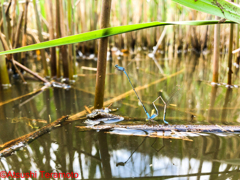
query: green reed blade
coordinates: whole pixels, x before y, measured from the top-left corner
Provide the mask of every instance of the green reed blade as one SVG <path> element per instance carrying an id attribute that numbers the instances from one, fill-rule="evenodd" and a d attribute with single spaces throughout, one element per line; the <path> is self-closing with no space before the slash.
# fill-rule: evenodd
<path id="1" fill-rule="evenodd" d="M 65 37 L 44 42 L 27 46 L 19 48 L 6 51 L 0 52 L 0 55 L 17 53 L 22 52 L 34 50 L 41 49 L 58 46 L 70 44 L 87 41 L 115 35 L 119 34 L 133 31 L 147 28 L 160 26 L 171 25 L 195 25 L 193 26 L 202 25 L 209 25 L 216 24 L 219 22 L 216 20 L 204 20 L 202 21 L 188 21 L 168 22 L 154 22 L 137 24 L 114 27 L 102 29 L 79 34 Z M 226 21 L 223 23 L 235 23 L 232 21 Z"/>

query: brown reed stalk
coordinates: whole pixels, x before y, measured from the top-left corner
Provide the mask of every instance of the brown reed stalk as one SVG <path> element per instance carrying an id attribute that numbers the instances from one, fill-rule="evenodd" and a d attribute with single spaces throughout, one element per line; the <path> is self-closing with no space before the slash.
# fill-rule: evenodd
<path id="1" fill-rule="evenodd" d="M 220 36 L 220 24 L 216 24 L 214 30 L 214 49 L 213 64 L 213 75 L 212 82 L 216 82 L 217 83 L 218 81 L 219 61 L 220 55 L 219 57 L 219 52 Z M 219 20 L 218 16 L 217 18 L 216 16 L 216 20 Z"/>
<path id="2" fill-rule="evenodd" d="M 11 33 L 12 44 L 14 44 L 15 30 L 17 26 L 17 21 L 18 17 L 16 12 L 17 8 L 16 10 L 17 6 L 17 0 L 13 0 L 12 5 L 12 17 L 11 15 L 12 23 L 12 35 Z"/>
<path id="3" fill-rule="evenodd" d="M 35 15 L 37 26 L 38 34 L 40 42 L 43 42 L 43 38 L 41 24 L 40 17 L 37 4 L 36 1 L 37 0 L 33 0 Z M 41 57 L 44 70 L 45 76 L 49 76 L 49 72 L 47 66 L 46 58 L 44 49 L 42 49 L 40 50 L 41 54 Z"/>
<path id="4" fill-rule="evenodd" d="M 10 0 L 7 7 L 5 11 L 5 14 L 8 15 L 9 14 L 9 10 L 11 6 L 12 2 L 12 0 Z M 2 17 L 0 21 L 0 26 L 2 26 L 3 22 L 3 18 L 5 17 Z M 3 7 L 2 9 L 4 9 Z M 2 12 L 4 12 L 3 10 Z M 3 5 L 2 4 L 2 6 L 3 6 Z"/>
<path id="5" fill-rule="evenodd" d="M 105 80 L 106 68 L 107 46 L 108 48 L 108 39 L 107 37 L 99 40 L 98 51 L 97 71 L 96 81 L 95 96 L 94 108 L 98 109 L 103 107 L 104 95 Z M 100 24 L 100 29 L 109 27 L 110 16 L 111 4 L 111 0 L 102 0 L 102 6 Z"/>
<path id="6" fill-rule="evenodd" d="M 7 69 L 5 57 L 6 56 L 2 55 L 0 57 L 0 84 L 3 85 L 9 85 L 10 83 L 8 74 Z M 3 46 L 1 41 L 0 44 L 0 51 L 4 51 Z"/>
<path id="7" fill-rule="evenodd" d="M 235 70 L 235 74 L 237 74 L 239 70 L 240 58 L 240 50 L 237 54 L 237 56 L 235 62 L 236 66 Z M 239 48 L 239 35 L 240 27 L 238 23 L 236 26 L 236 47 Z M 237 0 L 237 2 L 235 3 L 239 4 L 239 0 Z M 238 64 L 238 69 L 237 67 Z"/>
<path id="8" fill-rule="evenodd" d="M 48 10 L 47 8 L 49 15 L 49 36 L 50 34 L 49 39 L 49 40 L 53 40 L 54 38 L 54 28 L 53 11 L 52 0 L 48 0 Z M 57 48 L 54 47 L 50 48 L 51 60 L 50 58 L 51 66 L 51 77 L 53 78 L 57 76 L 57 72 L 56 57 L 56 49 Z"/>
<path id="9" fill-rule="evenodd" d="M 13 41 L 12 46 L 14 50 L 17 46 L 18 47 L 20 36 L 21 33 L 20 32 L 22 25 L 24 12 L 22 11 L 19 17 L 19 18 L 16 31 L 15 36 L 14 38 L 13 36 Z M 26 82 L 22 74 L 18 68 L 12 58 L 11 60 L 13 65 L 20 77 L 25 84 Z"/>
<path id="10" fill-rule="evenodd" d="M 14 59 L 11 60 L 13 65 L 20 77 L 24 83 L 27 83 L 24 78 L 22 74 L 18 68 L 13 60 Z"/>
<path id="11" fill-rule="evenodd" d="M 60 38 L 61 37 L 61 33 L 60 20 L 60 0 L 56 0 L 56 38 Z M 60 78 L 61 76 L 60 60 L 59 53 L 59 49 L 57 46 L 56 51 L 56 58 L 57 62 L 56 60 L 57 64 L 56 62 L 57 66 L 57 78 Z"/>
<path id="12" fill-rule="evenodd" d="M 76 46 L 74 43 L 73 48 L 73 56 L 72 54 L 73 58 L 73 62 L 71 63 L 73 63 L 72 68 L 73 66 L 73 76 L 77 76 L 76 61 Z M 71 7 L 73 8 L 72 17 L 73 18 L 72 25 L 72 30 L 73 34 L 76 34 L 76 22 L 75 11 L 75 7 Z M 72 6 L 74 6 L 74 2 L 72 0 Z"/>
<path id="13" fill-rule="evenodd" d="M 48 81 L 40 76 L 36 73 L 32 71 L 20 63 L 16 61 L 13 59 L 11 54 L 9 55 L 7 55 L 6 58 L 7 60 L 11 60 L 14 64 L 24 70 L 38 79 L 44 82 L 44 83 L 48 83 Z M 6 40 L 3 36 L 1 32 L 0 34 L 0 38 L 3 45 L 3 50 L 0 49 L 0 51 L 9 50 L 10 50 L 9 46 L 7 44 Z M 3 64 L 4 66 L 4 63 Z"/>
<path id="14" fill-rule="evenodd" d="M 61 51 L 63 73 L 63 77 L 68 79 L 69 77 L 69 61 L 68 56 L 67 45 L 64 45 L 60 47 Z M 63 5 L 63 1 L 61 0 L 59 0 L 60 16 L 61 20 L 64 22 L 64 15 L 65 13 Z M 61 37 L 62 37 L 66 36 L 65 25 L 65 23 L 61 23 L 60 22 L 61 33 Z"/>
<path id="15" fill-rule="evenodd" d="M 68 18 L 68 35 L 73 35 L 73 19 L 72 14 L 73 16 L 72 4 L 71 0 L 68 0 L 68 5 L 67 3 L 68 7 L 67 6 L 68 11 L 66 12 L 68 12 L 67 17 L 68 15 L 67 20 Z M 69 74 L 68 78 L 71 80 L 73 80 L 73 57 L 72 59 L 73 55 L 72 57 L 73 51 L 73 45 L 71 44 L 69 45 L 68 46 L 68 58 L 69 70 Z"/>
<path id="16" fill-rule="evenodd" d="M 12 48 L 15 49 L 17 47 L 18 47 L 20 35 L 21 33 L 20 32 L 22 25 L 24 12 L 22 11 L 19 17 L 19 18 L 16 31 L 15 33 L 15 37 L 13 37 L 14 39 L 12 44 Z"/>
<path id="17" fill-rule="evenodd" d="M 232 57 L 233 41 L 233 34 L 234 24 L 230 24 L 230 30 L 229 41 L 228 56 L 228 77 L 227 84 L 230 85 L 232 84 Z M 233 3 L 233 0 L 232 1 Z"/>
<path id="18" fill-rule="evenodd" d="M 2 5 L 2 19 L 3 31 L 6 39 L 7 45 L 10 47 L 11 46 L 9 36 L 9 30 L 8 32 L 9 26 L 8 28 L 9 23 L 6 21 L 9 21 L 9 16 L 8 18 L 9 14 L 9 10 L 8 10 L 11 4 L 11 0 L 7 8 L 6 7 L 6 11 L 4 5 Z"/>
<path id="19" fill-rule="evenodd" d="M 27 45 L 27 25 L 28 17 L 27 19 L 28 15 L 28 10 L 29 0 L 26 0 L 24 12 L 24 25 L 23 32 L 22 45 L 23 47 Z M 21 58 L 24 59 L 25 57 L 25 52 L 22 52 L 21 54 Z"/>

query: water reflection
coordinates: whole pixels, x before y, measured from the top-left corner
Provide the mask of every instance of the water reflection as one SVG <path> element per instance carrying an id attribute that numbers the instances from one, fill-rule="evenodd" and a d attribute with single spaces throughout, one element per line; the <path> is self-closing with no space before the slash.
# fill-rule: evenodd
<path id="1" fill-rule="evenodd" d="M 1 170 L 20 172 L 38 171 L 55 172 L 71 172 L 78 173 L 82 179 L 96 179 L 134 178 L 146 177 L 159 178 L 172 178 L 180 176 L 184 179 L 190 178 L 197 179 L 205 178 L 210 179 L 216 179 L 222 177 L 235 177 L 239 178 L 239 169 L 240 161 L 229 161 L 238 158 L 240 154 L 236 151 L 239 147 L 240 141 L 239 134 L 194 134 L 190 137 L 193 141 L 192 142 L 180 140 L 160 139 L 141 137 L 110 135 L 103 132 L 79 132 L 74 128 L 75 124 L 69 124 L 64 127 L 59 128 L 37 140 L 32 143 L 24 149 L 9 157 L 2 159 Z M 66 129 L 73 130 L 70 135 Z"/>
<path id="2" fill-rule="evenodd" d="M 74 126 L 83 125 L 81 120 L 70 123 L 67 123 L 49 133 L 42 136 L 11 156 L 1 159 L 0 170 L 20 172 L 38 171 L 55 172 L 71 172 L 78 173 L 81 179 L 97 179 L 138 178 L 142 177 L 160 179 L 207 179 L 228 178 L 239 179 L 239 154 L 238 150 L 240 142 L 239 134 L 205 134 L 189 133 L 188 137 L 194 141 L 167 139 L 110 134 L 92 131 L 81 132 Z M 167 110 L 166 120 L 171 124 L 239 124 L 239 89 L 235 88 L 229 89 L 223 86 L 211 86 L 209 82 L 212 77 L 208 57 L 198 57 L 193 54 L 186 55 L 175 60 L 158 57 L 154 60 L 147 58 L 147 55 L 137 55 L 133 57 L 125 56 L 120 60 L 116 58 L 108 62 L 107 71 L 105 101 L 118 96 L 123 96 L 113 103 L 112 108 L 118 108 L 117 114 L 142 119 L 146 116 L 135 95 L 131 93 L 124 95 L 127 91 L 131 90 L 127 77 L 115 70 L 114 65 L 118 64 L 126 68 L 134 87 L 143 87 L 138 93 L 149 113 L 154 108 L 151 102 L 162 93 L 167 98 L 177 85 L 181 85 L 182 89 L 180 94 L 175 98 Z M 95 84 L 95 72 L 83 70 L 80 66 L 96 67 L 96 61 L 81 61 L 78 65 L 80 74 L 75 85 L 70 89 L 51 88 L 5 103 L 13 98 L 27 94 L 42 87 L 42 83 L 34 82 L 24 86 L 16 82 L 13 87 L 0 93 L 0 142 L 4 143 L 33 131 L 37 128 L 42 127 L 46 124 L 36 120 L 40 119 L 49 122 L 57 119 L 64 115 L 72 115 L 83 110 L 85 105 L 89 106 L 93 105 Z M 156 105 L 159 111 L 158 123 L 162 123 L 163 105 L 160 100 Z M 226 79 L 223 74 L 219 74 L 219 79 Z M 164 78 L 177 72 L 177 75 Z M 160 73 L 159 66 L 165 74 Z M 238 84 L 237 78 L 233 83 Z M 12 123 L 13 118 L 16 122 Z"/>

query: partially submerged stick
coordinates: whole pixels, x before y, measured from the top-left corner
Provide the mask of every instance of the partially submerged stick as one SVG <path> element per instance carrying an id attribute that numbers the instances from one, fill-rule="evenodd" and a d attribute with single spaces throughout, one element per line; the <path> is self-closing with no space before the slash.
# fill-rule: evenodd
<path id="1" fill-rule="evenodd" d="M 36 73 L 32 71 L 20 63 L 12 59 L 12 60 L 15 64 L 16 65 L 21 68 L 35 77 L 40 80 L 44 82 L 44 83 L 48 83 L 50 82 L 40 76 Z"/>
<path id="2" fill-rule="evenodd" d="M 68 120 L 68 116 L 63 116 L 55 121 L 37 130 L 28 134 L 15 139 L 5 143 L 1 145 L 0 144 L 0 148 L 5 148 L 0 151 L 0 157 L 5 157 L 10 155 L 15 151 L 19 150 L 20 148 L 25 146 L 26 144 L 31 142 L 38 138 L 39 137 L 49 132 L 57 125 L 63 123 L 67 118 Z"/>
<path id="3" fill-rule="evenodd" d="M 112 130 L 120 128 L 124 128 L 128 130 L 134 129 L 135 130 L 142 130 L 161 131 L 167 131 L 186 132 L 240 132 L 240 126 L 232 126 L 208 125 L 164 125 L 154 125 L 156 126 L 150 125 L 125 125 L 107 124 L 103 124 L 105 125 L 87 126 L 75 126 L 78 128 L 82 130 L 90 130 L 88 129 L 97 130 Z"/>

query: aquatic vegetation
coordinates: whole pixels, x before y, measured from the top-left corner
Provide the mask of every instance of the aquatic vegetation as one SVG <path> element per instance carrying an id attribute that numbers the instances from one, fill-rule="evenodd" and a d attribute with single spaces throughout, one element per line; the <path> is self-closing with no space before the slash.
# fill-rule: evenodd
<path id="1" fill-rule="evenodd" d="M 65 37 L 44 42 L 14 49 L 6 51 L 0 52 L 0 55 L 17 53 L 22 52 L 30 51 L 34 50 L 47 48 L 76 43 L 88 41 L 97 39 L 111 36 L 129 32 L 148 28 L 153 27 L 171 25 L 189 25 L 193 26 L 206 25 L 210 25 L 217 24 L 220 22 L 216 20 L 203 20 L 201 21 L 188 21 L 168 22 L 154 22 L 129 25 L 114 27 L 106 28 L 98 30 L 88 32 L 70 36 Z M 222 23 L 236 23 L 233 21 L 226 21 Z"/>

